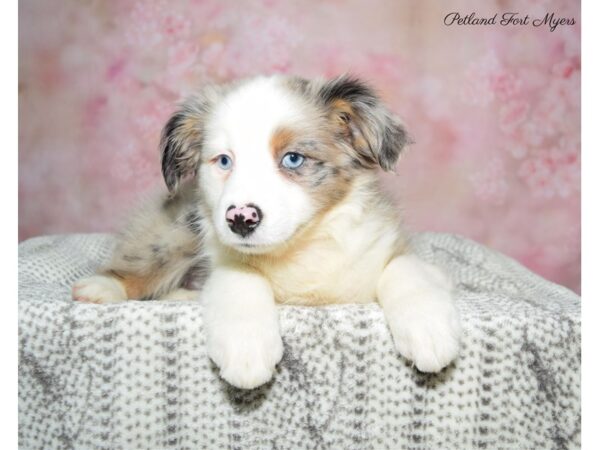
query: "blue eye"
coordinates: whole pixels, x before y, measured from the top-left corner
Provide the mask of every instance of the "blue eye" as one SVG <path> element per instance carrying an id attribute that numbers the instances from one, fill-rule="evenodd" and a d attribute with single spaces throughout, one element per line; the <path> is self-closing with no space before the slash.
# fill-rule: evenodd
<path id="1" fill-rule="evenodd" d="M 297 153 L 291 152 L 285 154 L 281 161 L 282 166 L 288 169 L 296 169 L 300 167 L 304 163 L 305 157 Z"/>
<path id="2" fill-rule="evenodd" d="M 217 163 L 219 167 L 223 170 L 229 170 L 232 166 L 233 163 L 231 158 L 227 155 L 223 154 L 217 156 Z"/>

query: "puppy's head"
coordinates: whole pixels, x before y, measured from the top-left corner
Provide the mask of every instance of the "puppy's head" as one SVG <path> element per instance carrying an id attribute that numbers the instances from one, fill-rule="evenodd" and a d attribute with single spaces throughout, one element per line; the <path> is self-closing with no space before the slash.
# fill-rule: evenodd
<path id="1" fill-rule="evenodd" d="M 408 139 L 404 128 L 389 112 L 370 88 L 359 80 L 345 76 L 329 80 L 308 81 L 300 78 L 275 76 L 256 78 L 227 87 L 208 87 L 200 94 L 189 99 L 170 119 L 164 129 L 161 143 L 163 176 L 170 191 L 176 190 L 181 179 L 189 175 L 197 177 L 205 211 L 222 243 L 244 253 L 265 253 L 289 241 L 311 220 L 343 199 L 356 178 L 379 167 L 391 171 Z"/>

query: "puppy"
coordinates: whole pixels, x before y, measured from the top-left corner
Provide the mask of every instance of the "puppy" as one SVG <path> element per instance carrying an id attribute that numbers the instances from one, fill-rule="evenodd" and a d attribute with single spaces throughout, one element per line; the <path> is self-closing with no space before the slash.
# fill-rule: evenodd
<path id="1" fill-rule="evenodd" d="M 317 305 L 379 301 L 399 353 L 425 372 L 438 372 L 458 355 L 460 328 L 449 279 L 437 268 L 412 255 L 395 208 L 378 189 L 377 169 L 392 170 L 408 140 L 406 130 L 365 83 L 347 76 L 326 80 L 306 80 L 293 76 L 260 77 L 224 86 L 210 86 L 188 99 L 166 124 L 161 140 L 162 170 L 169 193 L 150 202 L 137 213 L 120 236 L 110 264 L 99 273 L 74 284 L 73 299 L 93 303 L 111 303 L 134 299 L 202 299 L 208 354 L 219 367 L 222 378 L 238 388 L 254 388 L 270 380 L 283 351 L 276 304 Z M 189 289 L 201 287 L 201 294 Z"/>

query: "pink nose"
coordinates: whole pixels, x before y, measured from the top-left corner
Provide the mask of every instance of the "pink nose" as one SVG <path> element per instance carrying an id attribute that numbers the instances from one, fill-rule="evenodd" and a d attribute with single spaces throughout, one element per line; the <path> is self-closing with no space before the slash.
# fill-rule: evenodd
<path id="1" fill-rule="evenodd" d="M 233 205 L 229 206 L 226 212 L 226 220 L 231 230 L 235 233 L 245 237 L 254 231 L 254 230 L 259 224 L 262 219 L 262 212 L 256 205 L 249 204 L 240 207 Z"/>

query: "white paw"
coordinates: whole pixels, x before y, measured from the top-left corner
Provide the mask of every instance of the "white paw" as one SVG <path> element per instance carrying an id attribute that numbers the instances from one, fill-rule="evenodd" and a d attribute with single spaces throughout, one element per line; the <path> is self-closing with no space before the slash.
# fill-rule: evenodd
<path id="1" fill-rule="evenodd" d="M 89 303 L 104 304 L 121 302 L 127 300 L 126 291 L 120 282 L 114 278 L 100 275 L 96 275 L 77 281 L 72 289 L 72 296 L 73 300 L 85 303 Z"/>
<path id="2" fill-rule="evenodd" d="M 220 376 L 233 386 L 244 389 L 251 389 L 259 386 L 267 382 L 271 379 L 275 369 L 275 365 L 281 360 L 283 353 L 283 345 L 277 325 L 267 326 L 263 323 L 250 323 L 239 320 L 233 320 L 229 323 L 213 323 L 212 331 L 208 331 L 208 340 L 207 344 L 209 357 L 220 367 Z"/>
<path id="3" fill-rule="evenodd" d="M 402 299 L 402 305 L 387 312 L 386 316 L 396 347 L 400 354 L 412 361 L 421 372 L 438 372 L 449 364 L 459 354 L 461 331 L 458 312 L 452 301 L 451 293 L 444 289 L 432 287 L 415 293 L 408 299 Z"/>

